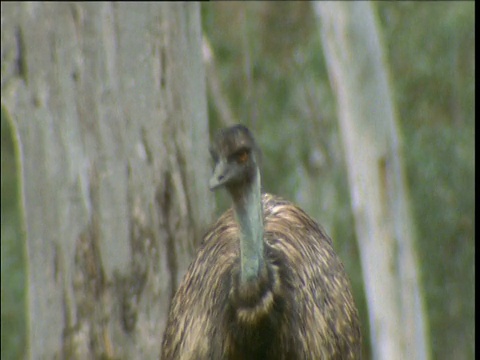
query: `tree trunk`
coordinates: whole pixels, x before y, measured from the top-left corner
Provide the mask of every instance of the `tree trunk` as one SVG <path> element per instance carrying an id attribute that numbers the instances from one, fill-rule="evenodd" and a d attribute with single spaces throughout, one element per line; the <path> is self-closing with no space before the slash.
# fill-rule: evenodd
<path id="1" fill-rule="evenodd" d="M 429 349 L 422 293 L 419 283 L 418 268 L 414 247 L 414 230 L 409 204 L 402 161 L 400 138 L 394 112 L 381 45 L 371 4 L 366 2 L 343 3 L 337 2 L 317 2 L 314 6 L 320 22 L 324 49 L 331 83 L 337 98 L 337 108 L 347 163 L 353 208 L 360 251 L 369 310 L 372 346 L 375 359 L 429 359 Z"/>
<path id="2" fill-rule="evenodd" d="M 26 235 L 28 271 L 28 359 L 154 359 L 159 357 L 161 340 L 170 299 L 190 260 L 199 238 L 211 218 L 214 200 L 208 192 L 208 131 L 204 76 L 201 49 L 201 31 L 199 3 L 10 3 L 2 2 L 2 105 L 13 120 L 20 156 L 22 200 Z"/>

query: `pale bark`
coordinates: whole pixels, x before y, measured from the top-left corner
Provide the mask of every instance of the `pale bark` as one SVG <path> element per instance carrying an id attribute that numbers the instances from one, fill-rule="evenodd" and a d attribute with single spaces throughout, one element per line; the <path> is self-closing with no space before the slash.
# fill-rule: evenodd
<path id="1" fill-rule="evenodd" d="M 20 156 L 22 201 L 26 235 L 28 271 L 28 359 L 155 359 L 159 357 L 161 340 L 170 299 L 186 268 L 200 236 L 211 219 L 213 200 L 207 189 L 208 170 L 208 125 L 201 43 L 199 3 L 1 3 L 2 105 L 13 120 Z"/>
<path id="2" fill-rule="evenodd" d="M 222 87 L 220 79 L 217 72 L 218 71 L 214 52 L 206 35 L 204 35 L 202 41 L 203 57 L 206 69 L 206 75 L 207 85 L 213 105 L 216 111 L 218 111 L 219 116 L 218 116 L 223 126 L 230 126 L 238 123 L 232 111 L 225 91 Z"/>
<path id="3" fill-rule="evenodd" d="M 371 3 L 365 2 L 316 2 L 314 6 L 321 25 L 321 32 L 330 80 L 337 99 L 337 110 L 348 170 L 349 182 L 363 271 L 369 313 L 373 358 L 378 359 L 429 359 L 428 334 L 414 246 L 415 231 L 412 221 L 402 160 L 400 139 L 390 92 L 381 44 Z"/>

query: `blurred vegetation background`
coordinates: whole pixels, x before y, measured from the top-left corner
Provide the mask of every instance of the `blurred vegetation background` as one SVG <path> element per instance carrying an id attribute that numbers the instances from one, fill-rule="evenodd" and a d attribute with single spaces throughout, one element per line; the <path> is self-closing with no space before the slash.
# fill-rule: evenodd
<path id="1" fill-rule="evenodd" d="M 433 359 L 473 359 L 475 350 L 474 242 L 475 108 L 475 67 L 474 2 L 376 2 L 376 7 L 399 122 L 402 131 L 408 179 L 418 232 L 417 249 L 421 266 L 421 278 L 426 297 L 432 354 Z M 204 33 L 213 53 L 208 68 L 210 128 L 212 132 L 227 122 L 242 122 L 253 127 L 263 151 L 263 181 L 265 190 L 295 200 L 327 229 L 352 281 L 363 324 L 365 359 L 369 358 L 368 320 L 360 264 L 354 230 L 346 172 L 335 112 L 335 107 L 323 56 L 318 24 L 310 4 L 302 2 L 221 2 L 201 5 Z M 18 171 L 15 153 L 15 141 L 8 116 L 2 109 L 1 118 L 1 359 L 22 359 L 25 336 L 24 246 L 19 212 Z M 220 193 L 218 211 L 224 210 L 228 202 Z"/>

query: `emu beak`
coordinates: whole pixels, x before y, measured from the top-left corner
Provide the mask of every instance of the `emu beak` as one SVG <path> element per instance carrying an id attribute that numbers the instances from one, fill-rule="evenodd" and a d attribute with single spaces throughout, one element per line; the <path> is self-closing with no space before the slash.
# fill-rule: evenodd
<path id="1" fill-rule="evenodd" d="M 212 191 L 225 184 L 229 178 L 228 175 L 228 169 L 227 162 L 224 160 L 219 160 L 216 164 L 214 169 L 213 174 L 209 181 L 209 187 L 211 191 Z"/>

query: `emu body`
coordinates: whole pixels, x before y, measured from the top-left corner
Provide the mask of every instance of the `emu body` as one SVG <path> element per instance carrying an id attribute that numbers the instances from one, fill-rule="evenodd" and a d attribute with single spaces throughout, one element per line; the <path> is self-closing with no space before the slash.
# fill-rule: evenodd
<path id="1" fill-rule="evenodd" d="M 162 346 L 162 359 L 281 359 L 360 359 L 361 337 L 357 312 L 343 266 L 334 252 L 331 241 L 318 224 L 299 208 L 287 201 L 269 194 L 260 195 L 260 176 L 257 163 L 257 148 L 249 131 L 242 125 L 222 131 L 215 140 L 212 152 L 216 165 L 210 184 L 212 189 L 225 185 L 233 200 L 233 208 L 224 213 L 206 234 L 198 252 L 172 301 Z"/>

